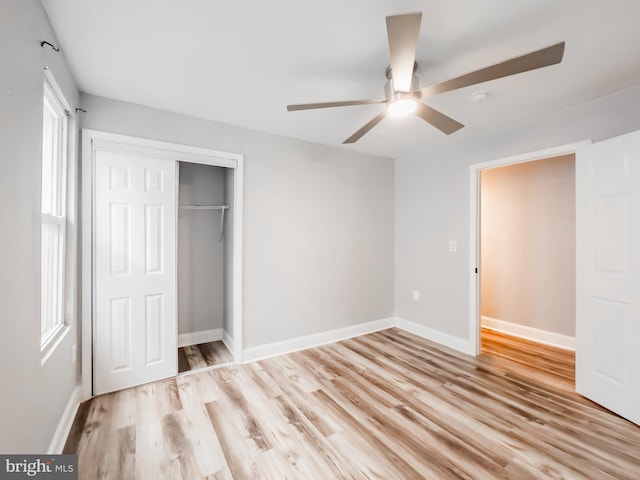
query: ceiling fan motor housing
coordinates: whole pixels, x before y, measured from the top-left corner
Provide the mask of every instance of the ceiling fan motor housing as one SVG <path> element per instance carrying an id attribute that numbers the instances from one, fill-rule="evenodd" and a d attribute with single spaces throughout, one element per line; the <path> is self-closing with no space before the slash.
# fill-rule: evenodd
<path id="1" fill-rule="evenodd" d="M 417 63 L 414 62 L 414 66 L 410 89 L 410 92 L 400 92 L 395 89 L 392 74 L 392 70 L 391 66 L 387 67 L 385 72 L 387 81 L 384 87 L 385 95 L 388 100 L 392 102 L 401 98 L 407 97 L 407 94 L 413 94 L 413 92 L 419 89 L 419 78 L 416 74 L 417 67 Z M 415 96 L 409 95 L 413 98 Z"/>

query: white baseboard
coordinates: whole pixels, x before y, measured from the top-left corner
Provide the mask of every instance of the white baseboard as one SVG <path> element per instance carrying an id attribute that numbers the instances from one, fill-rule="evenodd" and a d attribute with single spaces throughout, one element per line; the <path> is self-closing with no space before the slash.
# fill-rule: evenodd
<path id="1" fill-rule="evenodd" d="M 267 358 L 319 346 L 386 329 L 394 326 L 395 321 L 394 317 L 390 317 L 374 321 L 367 322 L 347 327 L 292 339 L 244 349 L 243 354 L 243 363 Z"/>
<path id="2" fill-rule="evenodd" d="M 208 330 L 195 332 L 179 334 L 178 337 L 178 348 L 190 345 L 194 345 L 216 341 L 223 339 L 223 329 L 221 328 Z"/>
<path id="3" fill-rule="evenodd" d="M 481 316 L 481 323 L 482 327 L 526 339 L 553 346 L 569 350 L 575 350 L 575 337 L 560 334 L 500 320 L 484 316 Z"/>
<path id="4" fill-rule="evenodd" d="M 234 341 L 233 339 L 228 332 L 223 330 L 222 337 L 222 341 L 229 351 L 233 354 L 234 350 Z"/>
<path id="5" fill-rule="evenodd" d="M 415 322 L 396 317 L 395 320 L 395 326 L 400 329 L 448 347 L 466 354 L 473 354 L 469 340 L 453 336 L 448 334 L 431 328 Z"/>
<path id="6" fill-rule="evenodd" d="M 77 385 L 73 391 L 57 427 L 48 449 L 48 454 L 58 454 L 62 453 L 65 444 L 74 420 L 79 406 L 82 400 L 82 389 L 80 385 Z"/>

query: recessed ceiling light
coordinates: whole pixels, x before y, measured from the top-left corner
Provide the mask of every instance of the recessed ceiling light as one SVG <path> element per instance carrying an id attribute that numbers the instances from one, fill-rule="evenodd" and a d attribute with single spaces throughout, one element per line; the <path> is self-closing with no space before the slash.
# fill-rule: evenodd
<path id="1" fill-rule="evenodd" d="M 490 94 L 486 91 L 479 91 L 471 95 L 471 100 L 476 103 L 486 101 L 489 95 Z"/>

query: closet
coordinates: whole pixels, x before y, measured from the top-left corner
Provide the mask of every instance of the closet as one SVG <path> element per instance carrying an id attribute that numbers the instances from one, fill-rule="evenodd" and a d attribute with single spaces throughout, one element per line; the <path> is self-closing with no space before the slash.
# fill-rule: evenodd
<path id="1" fill-rule="evenodd" d="M 229 227 L 230 199 L 228 193 L 232 184 L 232 170 L 227 168 L 186 162 L 178 162 L 178 234 L 177 238 L 178 320 L 178 369 L 180 373 L 200 368 L 228 363 L 233 359 L 227 340 L 231 337 L 232 322 L 229 317 L 231 252 L 230 244 L 232 240 Z"/>
<path id="2" fill-rule="evenodd" d="M 83 182 L 83 243 L 83 277 L 91 280 L 91 289 L 83 289 L 82 342 L 82 365 L 83 385 L 88 385 L 87 396 L 121 389 L 199 369 L 241 360 L 242 338 L 242 155 L 89 130 L 84 130 L 82 162 Z"/>

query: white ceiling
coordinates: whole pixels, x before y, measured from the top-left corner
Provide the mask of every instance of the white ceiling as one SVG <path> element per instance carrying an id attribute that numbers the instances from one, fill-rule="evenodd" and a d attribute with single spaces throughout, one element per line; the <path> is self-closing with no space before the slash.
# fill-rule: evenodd
<path id="1" fill-rule="evenodd" d="M 348 149 L 395 157 L 492 133 L 533 117 L 609 94 L 640 83 L 640 62 L 638 57 L 640 0 L 348 0 L 301 1 L 297 0 L 108 0 L 42 0 L 67 60 L 81 91 L 262 131 L 337 146 L 385 107 L 373 105 L 287 113 L 286 104 L 383 97 L 384 71 L 389 62 L 385 20 L 386 15 L 423 11 L 423 18 L 417 54 L 421 87 L 566 40 L 565 56 L 562 64 L 428 98 L 427 103 L 467 126 L 449 137 L 417 118 L 387 119 Z M 491 95 L 485 103 L 471 103 L 470 94 L 485 89 Z"/>

